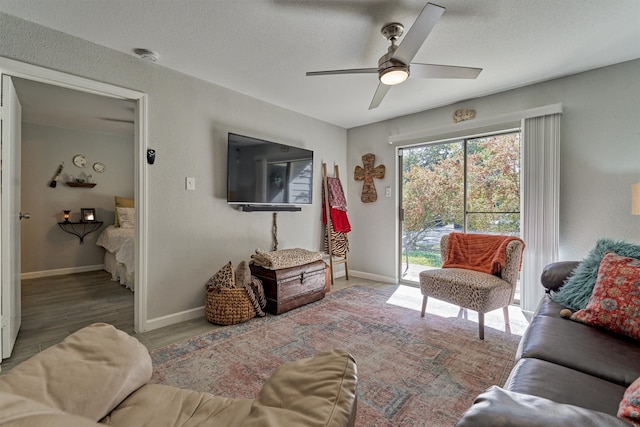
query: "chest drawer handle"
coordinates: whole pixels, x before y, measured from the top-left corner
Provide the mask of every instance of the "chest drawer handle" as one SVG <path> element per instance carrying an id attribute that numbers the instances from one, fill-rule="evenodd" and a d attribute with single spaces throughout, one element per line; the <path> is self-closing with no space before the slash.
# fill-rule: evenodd
<path id="1" fill-rule="evenodd" d="M 304 281 L 304 272 L 301 272 L 300 277 L 300 283 L 303 283 Z"/>

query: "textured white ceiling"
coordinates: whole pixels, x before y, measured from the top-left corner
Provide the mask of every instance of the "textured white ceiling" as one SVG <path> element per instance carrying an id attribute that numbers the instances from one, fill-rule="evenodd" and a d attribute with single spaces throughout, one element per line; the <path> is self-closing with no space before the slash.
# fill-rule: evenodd
<path id="1" fill-rule="evenodd" d="M 408 29 L 427 1 L 421 0 L 187 0 L 0 0 L 0 11 L 130 54 L 139 46 L 159 52 L 158 64 L 345 128 L 349 128 L 612 64 L 640 58 L 640 2 L 636 0 L 446 0 L 434 1 L 447 9 L 413 61 L 484 68 L 477 81 L 413 79 L 391 89 L 379 108 L 369 111 L 368 107 L 377 85 L 376 74 L 305 77 L 305 71 L 351 68 L 376 67 L 378 58 L 387 51 L 388 43 L 379 33 L 384 23 L 399 21 Z"/>
<path id="2" fill-rule="evenodd" d="M 135 103 L 131 101 L 112 98 L 18 78 L 12 79 L 22 107 L 22 118 L 23 122 L 66 128 L 123 135 L 134 135 L 134 117 Z"/>

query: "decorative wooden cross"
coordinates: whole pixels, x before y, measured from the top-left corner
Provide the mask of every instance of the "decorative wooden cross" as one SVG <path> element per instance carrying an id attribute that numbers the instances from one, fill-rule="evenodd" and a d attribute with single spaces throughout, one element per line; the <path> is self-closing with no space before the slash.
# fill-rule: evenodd
<path id="1" fill-rule="evenodd" d="M 375 155 L 372 153 L 368 153 L 362 156 L 362 160 L 364 168 L 357 166 L 355 167 L 354 178 L 357 181 L 364 181 L 361 197 L 361 201 L 364 203 L 369 203 L 377 201 L 377 194 L 373 179 L 374 178 L 383 179 L 385 175 L 385 165 L 379 165 L 374 168 L 375 160 Z"/>

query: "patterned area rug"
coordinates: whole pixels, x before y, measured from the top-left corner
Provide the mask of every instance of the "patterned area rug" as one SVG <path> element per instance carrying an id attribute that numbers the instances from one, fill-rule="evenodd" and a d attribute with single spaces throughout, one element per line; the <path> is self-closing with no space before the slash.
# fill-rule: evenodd
<path id="1" fill-rule="evenodd" d="M 239 325 L 229 326 L 152 352 L 154 367 L 153 382 L 213 393 L 227 397 L 254 398 L 275 368 L 285 362 L 314 355 L 323 350 L 341 348 L 350 352 L 356 360 L 359 373 L 357 426 L 452 426 L 473 401 L 477 395 L 491 385 L 503 383 L 513 365 L 513 359 L 520 336 L 489 328 L 485 329 L 485 341 L 478 340 L 477 323 L 455 317 L 441 317 L 428 313 L 421 319 L 419 311 L 388 304 L 392 292 L 354 286 L 328 294 L 323 300 L 280 315 L 254 319 Z"/>

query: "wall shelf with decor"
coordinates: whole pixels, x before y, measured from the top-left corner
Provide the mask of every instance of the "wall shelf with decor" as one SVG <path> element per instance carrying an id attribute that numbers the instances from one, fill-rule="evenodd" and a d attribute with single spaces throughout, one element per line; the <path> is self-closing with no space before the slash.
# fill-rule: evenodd
<path id="1" fill-rule="evenodd" d="M 57 222 L 60 228 L 67 233 L 72 234 L 79 238 L 80 244 L 84 244 L 84 238 L 89 234 L 98 231 L 102 227 L 103 223 L 102 221 L 79 221 L 75 222 L 67 221 Z"/>
<path id="2" fill-rule="evenodd" d="M 66 182 L 67 185 L 71 187 L 90 188 L 92 188 L 96 186 L 96 183 L 86 183 L 70 182 Z"/>

